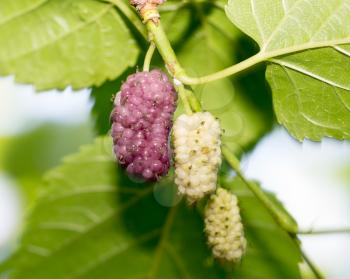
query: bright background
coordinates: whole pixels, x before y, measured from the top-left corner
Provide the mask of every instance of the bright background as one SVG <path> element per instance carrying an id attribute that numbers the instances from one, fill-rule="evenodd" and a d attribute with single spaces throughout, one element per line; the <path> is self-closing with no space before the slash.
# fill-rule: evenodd
<path id="1" fill-rule="evenodd" d="M 63 92 L 52 91 L 36 94 L 31 86 L 15 85 L 12 78 L 0 78 L 0 259 L 6 257 L 13 246 L 21 226 L 22 215 L 25 209 L 25 204 L 30 204 L 30 200 L 24 201 L 21 189 L 27 192 L 29 197 L 36 195 L 34 190 L 40 182 L 40 177 L 43 172 L 59 163 L 61 157 L 77 150 L 78 146 L 83 143 L 92 142 L 93 130 L 90 114 L 92 102 L 89 98 L 89 90 L 74 92 L 69 88 Z M 302 229 L 314 229 L 350 227 L 350 142 L 327 140 L 317 143 L 307 141 L 301 144 L 290 137 L 284 129 L 277 128 L 263 139 L 250 154 L 243 159 L 243 169 L 248 177 L 261 181 L 263 187 L 276 193 L 278 197 L 297 220 Z M 334 234 L 332 235 L 302 236 L 303 248 L 329 279 L 350 279 L 350 234 Z M 52 154 L 42 154 L 42 144 L 46 145 L 44 151 L 51 150 Z M 39 160 L 42 156 L 46 161 Z M 59 144 L 59 150 L 54 148 Z"/>

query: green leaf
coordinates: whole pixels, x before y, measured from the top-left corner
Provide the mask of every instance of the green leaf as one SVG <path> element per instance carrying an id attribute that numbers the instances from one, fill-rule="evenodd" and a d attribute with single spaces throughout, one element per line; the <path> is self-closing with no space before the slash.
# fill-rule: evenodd
<path id="1" fill-rule="evenodd" d="M 13 177 L 30 176 L 40 177 L 48 170 L 60 163 L 62 157 L 75 151 L 81 144 L 90 143 L 93 139 L 93 134 L 90 122 L 76 125 L 65 125 L 52 123 L 48 124 L 47 123 L 27 132 L 6 139 L 6 149 L 0 150 L 1 164 L 3 169 Z"/>
<path id="2" fill-rule="evenodd" d="M 294 137 L 300 140 L 307 138 L 314 140 L 319 140 L 325 136 L 341 139 L 350 139 L 350 70 L 350 44 L 350 6 L 348 0 L 254 0 L 250 1 L 238 0 L 230 0 L 226 8 L 226 13 L 234 24 L 258 42 L 261 52 L 251 61 L 256 63 L 267 60 L 268 64 L 266 76 L 272 88 L 275 109 L 278 121 L 284 125 Z"/>
<path id="3" fill-rule="evenodd" d="M 193 15 L 192 11 L 189 7 L 190 3 L 185 4 L 187 3 L 183 1 L 174 0 L 176 1 L 167 1 L 159 7 L 160 9 L 164 8 L 165 9 L 172 6 L 182 4 L 183 6 L 175 10 L 172 10 L 168 12 L 161 12 L 161 20 L 168 38 L 172 45 L 172 47 L 176 49 L 178 45 L 183 43 L 186 39 L 189 33 L 195 29 L 195 26 L 190 26 L 193 19 Z"/>
<path id="4" fill-rule="evenodd" d="M 113 107 L 113 103 L 114 97 L 120 89 L 122 82 L 126 80 L 128 75 L 132 74 L 134 72 L 134 68 L 131 68 L 126 71 L 120 76 L 116 79 L 112 81 L 107 81 L 102 85 L 97 87 L 93 87 L 91 92 L 91 96 L 94 101 L 93 110 L 92 108 L 92 113 L 95 119 L 95 128 L 98 134 L 102 135 L 103 134 L 107 134 L 111 127 L 110 117 Z"/>
<path id="5" fill-rule="evenodd" d="M 249 99 L 248 94 L 256 99 L 265 98 L 265 100 L 269 100 L 268 92 L 266 91 L 262 77 L 263 73 L 260 69 L 257 75 L 249 77 L 255 79 L 255 83 L 249 85 L 243 81 L 246 77 L 240 77 L 234 80 L 230 79 L 225 79 L 194 87 L 196 95 L 200 99 L 203 109 L 211 112 L 220 119 L 222 127 L 224 130 L 223 141 L 235 151 L 239 152 L 250 146 L 265 133 L 270 129 L 273 121 L 270 108 L 256 105 Z M 253 48 L 245 40 L 244 35 L 230 23 L 224 15 L 224 11 L 214 8 L 205 19 L 199 19 L 200 26 L 188 39 L 179 51 L 179 59 L 190 75 L 199 76 L 214 72 L 236 63 L 243 52 Z M 202 9 L 203 14 L 206 9 Z"/>
<path id="6" fill-rule="evenodd" d="M 211 259 L 210 252 L 205 243 L 202 220 L 197 211 L 188 207 L 181 203 L 170 209 L 161 206 L 154 197 L 156 193 L 152 194 L 153 185 L 138 183 L 129 179 L 117 168 L 112 151 L 112 142 L 108 137 L 101 137 L 93 144 L 82 148 L 80 152 L 65 159 L 64 164 L 50 172 L 46 178 L 47 184 L 46 191 L 28 219 L 25 231 L 16 254 L 1 267 L 11 271 L 11 278 L 133 278 L 144 278 L 148 276 L 152 278 L 263 278 L 267 279 L 300 278 L 298 267 L 300 256 L 299 248 L 288 235 L 277 226 L 267 212 L 242 184 L 235 182 L 227 182 L 227 187 L 231 187 L 239 197 L 248 241 L 248 252 L 241 264 L 236 266 L 232 271 L 224 270 Z M 156 187 L 173 187 L 171 175 L 160 182 Z"/>
<path id="7" fill-rule="evenodd" d="M 108 79 L 113 79 L 119 76 L 126 68 L 135 64 L 138 53 L 138 48 L 128 29 L 120 16 L 112 4 L 93 0 L 2 0 L 0 6 L 0 75 L 7 75 L 14 74 L 18 82 L 34 84 L 38 90 L 53 88 L 64 88 L 70 85 L 74 88 L 88 87 L 94 85 L 99 85 Z"/>

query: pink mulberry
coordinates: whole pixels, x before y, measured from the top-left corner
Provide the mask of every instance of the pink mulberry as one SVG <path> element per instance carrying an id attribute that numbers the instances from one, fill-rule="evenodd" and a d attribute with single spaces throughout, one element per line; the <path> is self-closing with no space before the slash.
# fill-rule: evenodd
<path id="1" fill-rule="evenodd" d="M 176 108 L 176 102 L 177 98 L 176 91 L 166 75 L 161 70 L 153 70 L 149 72 L 140 72 L 129 76 L 126 82 L 122 85 L 121 90 L 117 95 L 115 101 L 115 107 L 112 113 L 112 135 L 114 143 L 114 151 L 119 162 L 126 169 L 129 174 L 148 180 L 155 180 L 164 175 L 168 172 L 170 165 L 169 133 L 171 128 L 173 114 Z"/>

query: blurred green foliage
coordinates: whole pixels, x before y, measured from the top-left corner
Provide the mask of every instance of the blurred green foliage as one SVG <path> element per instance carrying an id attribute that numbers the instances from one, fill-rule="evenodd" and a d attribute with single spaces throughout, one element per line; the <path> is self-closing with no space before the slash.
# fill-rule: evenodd
<path id="1" fill-rule="evenodd" d="M 294 279 L 301 278 L 298 266 L 301 256 L 297 241 L 277 225 L 269 213 L 240 180 L 225 179 L 225 186 L 238 196 L 240 203 L 242 218 L 248 243 L 247 252 L 241 263 L 235 266 L 221 266 L 212 257 L 210 251 L 206 245 L 202 218 L 196 208 L 189 208 L 183 201 L 169 208 L 160 205 L 154 197 L 153 185 L 149 183 L 139 183 L 125 175 L 124 171 L 117 167 L 112 150 L 112 142 L 110 137 L 101 137 L 92 144 L 85 146 L 77 153 L 66 158 L 63 164 L 49 172 L 46 176 L 45 193 L 27 220 L 27 225 L 18 250 L 2 268 L 12 270 L 12 278 L 27 279 L 70 278 L 187 278 Z M 167 188 L 173 183 L 173 178 L 170 174 L 159 182 Z"/>
<path id="2" fill-rule="evenodd" d="M 86 143 L 91 142 L 94 136 L 91 123 L 86 121 L 86 123 L 74 125 L 66 125 L 55 123 L 46 123 L 30 131 L 25 132 L 21 134 L 5 138 L 0 138 L 0 171 L 8 174 L 20 186 L 29 202 L 35 198 L 41 182 L 41 177 L 46 171 L 60 163 L 62 157 L 77 150 L 80 145 Z"/>
<path id="3" fill-rule="evenodd" d="M 222 178 L 223 183 L 239 197 L 248 245 L 247 255 L 234 270 L 222 268 L 212 258 L 205 241 L 201 216 L 195 209 L 186 207 L 183 203 L 170 209 L 160 206 L 151 194 L 153 184 L 140 184 L 115 166 L 110 137 L 101 138 L 60 163 L 62 157 L 76 150 L 81 144 L 91 142 L 94 135 L 92 123 L 74 126 L 46 123 L 32 131 L 9 138 L 0 138 L 0 170 L 13 178 L 25 193 L 29 205 L 37 203 L 27 220 L 25 232 L 18 251 L 5 267 L 13 270 L 13 278 L 117 278 L 129 278 L 147 274 L 155 278 L 262 278 L 266 279 L 301 278 L 298 266 L 301 256 L 298 240 L 277 226 L 269 213 L 244 186 L 242 181 Z M 17 80 L 34 84 L 38 89 L 93 86 L 91 95 L 94 101 L 95 130 L 100 134 L 107 134 L 110 128 L 109 116 L 113 107 L 113 98 L 128 75 L 139 69 L 148 44 L 132 26 L 127 14 L 106 1 L 77 0 L 73 1 L 5 0 L 0 11 L 0 39 L 3 43 L 0 55 L 0 74 L 16 74 Z M 349 136 L 349 128 L 346 91 L 349 85 L 342 66 L 349 63 L 346 55 L 349 45 L 339 50 L 317 49 L 275 59 L 274 66 L 268 65 L 268 74 L 273 90 L 279 120 L 299 139 L 306 137 L 318 140 L 325 135 L 344 138 Z M 246 59 L 259 52 L 257 44 L 232 24 L 222 8 L 224 0 L 215 6 L 209 1 L 174 1 L 163 6 L 162 22 L 181 63 L 192 76 L 200 76 L 217 71 Z M 249 149 L 275 124 L 270 89 L 265 80 L 265 65 L 261 65 L 248 72 L 192 88 L 204 109 L 211 112 L 220 119 L 223 129 L 222 141 L 238 154 Z M 264 46 L 259 33 L 271 35 L 268 45 L 273 39 L 282 44 L 295 36 L 299 39 L 310 39 L 299 35 L 299 26 L 289 22 L 295 32 L 278 32 L 283 23 L 290 20 L 285 14 L 286 4 L 278 2 L 270 10 L 264 0 L 255 0 L 258 10 L 251 9 L 252 2 L 229 1 L 228 11 L 232 20 Z M 323 28 L 331 17 L 305 10 Z M 161 58 L 156 53 L 151 66 L 165 69 Z M 170 174 L 158 186 L 174 184 Z M 55 166 L 47 175 L 47 184 L 42 184 L 41 176 Z M 350 180 L 350 169 L 345 169 L 344 178 Z M 334 94 L 334 83 L 343 94 Z M 226 175 L 229 169 L 224 167 L 219 175 Z M 164 11 L 177 4 L 181 4 L 170 12 Z M 337 71 L 329 71 L 330 66 L 338 65 Z M 266 24 L 260 27 L 256 15 Z M 330 29 L 330 36 L 342 36 Z M 295 5 L 303 5 L 305 1 L 297 1 Z M 328 93 L 320 99 L 319 92 Z M 180 104 L 176 115 L 183 111 Z M 282 211 L 283 206 L 273 197 Z M 39 191 L 43 195 L 36 201 Z M 333 2 L 330 6 L 339 10 Z M 284 18 L 279 24 L 279 15 Z"/>

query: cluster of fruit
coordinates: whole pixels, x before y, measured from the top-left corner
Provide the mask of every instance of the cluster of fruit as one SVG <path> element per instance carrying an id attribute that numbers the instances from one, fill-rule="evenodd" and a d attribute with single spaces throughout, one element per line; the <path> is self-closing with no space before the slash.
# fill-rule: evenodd
<path id="1" fill-rule="evenodd" d="M 221 162 L 221 130 L 219 121 L 209 112 L 200 112 L 189 115 L 180 115 L 172 126 L 173 115 L 176 108 L 177 94 L 172 84 L 164 73 L 159 70 L 153 70 L 149 72 L 138 72 L 128 77 L 115 99 L 115 107 L 112 113 L 112 135 L 114 143 L 114 151 L 119 162 L 130 175 L 139 177 L 148 180 L 157 180 L 162 176 L 166 175 L 170 167 L 171 156 L 169 135 L 172 127 L 173 131 L 174 160 L 175 172 L 175 183 L 178 187 L 178 193 L 184 196 L 191 205 L 211 193 L 211 195 L 205 209 L 205 229 L 213 254 L 216 258 L 231 262 L 238 262 L 244 253 L 246 245 L 236 196 L 222 188 L 217 189 L 217 175 Z"/>

